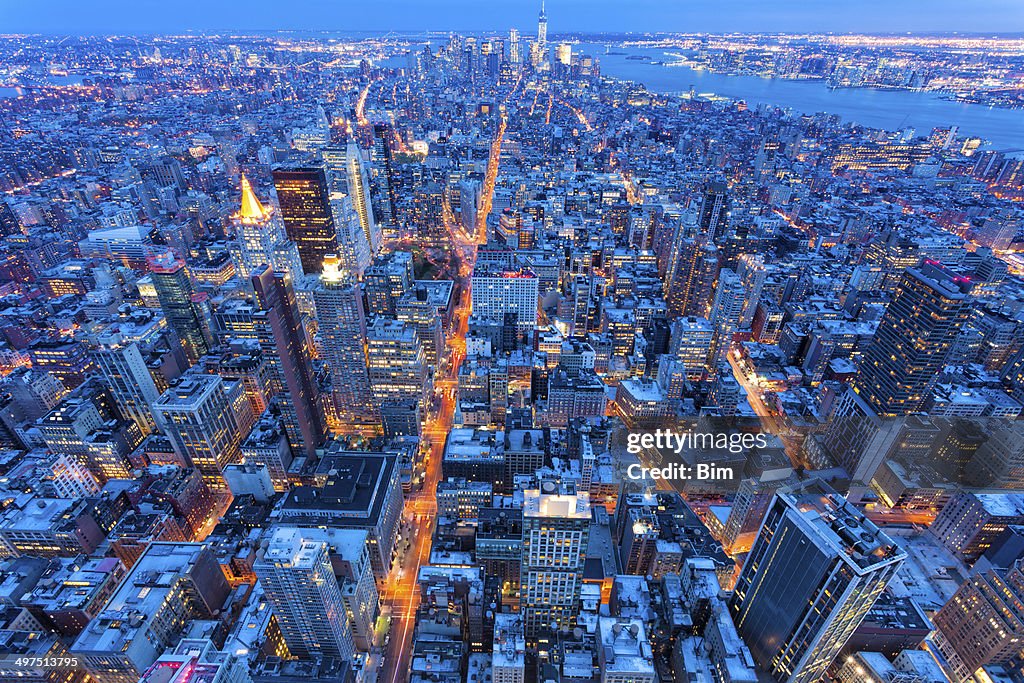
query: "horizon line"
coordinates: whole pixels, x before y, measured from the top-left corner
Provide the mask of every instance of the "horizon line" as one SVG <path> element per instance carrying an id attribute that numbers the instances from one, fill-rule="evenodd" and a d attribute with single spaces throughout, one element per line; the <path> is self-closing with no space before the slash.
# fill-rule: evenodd
<path id="1" fill-rule="evenodd" d="M 522 30 L 517 26 L 510 26 L 504 29 L 485 28 L 471 29 L 334 29 L 312 28 L 210 28 L 204 29 L 194 28 L 165 32 L 144 30 L 136 31 L 119 31 L 107 33 L 87 32 L 79 33 L 61 32 L 28 31 L 0 32 L 0 39 L 28 37 L 53 37 L 104 38 L 141 36 L 164 37 L 218 36 L 228 33 L 243 35 L 258 35 L 288 33 L 353 34 L 364 34 L 383 37 L 389 34 L 414 36 L 430 34 L 445 34 L 472 35 L 480 33 L 490 33 L 499 35 L 512 29 Z M 871 31 L 809 30 L 775 31 L 611 31 L 578 30 L 549 33 L 549 38 L 564 36 L 662 36 L 666 37 L 699 36 L 864 36 L 870 37 L 893 36 L 927 37 L 944 36 L 996 37 L 1018 37 L 1024 39 L 1024 31 L 987 31 L 977 30 L 971 31 L 940 29 L 919 29 L 913 30 Z M 533 34 L 524 34 L 528 39 Z"/>

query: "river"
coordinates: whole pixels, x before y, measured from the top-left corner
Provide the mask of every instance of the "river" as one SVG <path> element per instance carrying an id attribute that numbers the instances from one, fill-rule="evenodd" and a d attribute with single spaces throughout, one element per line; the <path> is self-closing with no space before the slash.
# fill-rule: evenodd
<path id="1" fill-rule="evenodd" d="M 623 54 L 605 54 L 605 46 L 594 44 L 573 45 L 573 53 L 578 51 L 598 57 L 603 75 L 644 84 L 649 90 L 659 93 L 676 93 L 689 91 L 692 86 L 697 93 L 709 93 L 746 101 L 750 107 L 766 104 L 808 114 L 824 112 L 841 116 L 843 120 L 871 127 L 892 130 L 912 127 L 920 134 L 927 134 L 935 127 L 959 126 L 960 136 L 977 136 L 991 143 L 989 149 L 1024 151 L 1024 111 L 955 102 L 942 99 L 937 93 L 863 88 L 830 89 L 821 81 L 770 79 L 753 76 L 720 74 L 686 67 L 651 63 L 655 61 L 673 62 L 679 50 L 646 49 L 609 47 L 610 51 Z M 626 59 L 632 55 L 648 55 L 651 61 Z"/>

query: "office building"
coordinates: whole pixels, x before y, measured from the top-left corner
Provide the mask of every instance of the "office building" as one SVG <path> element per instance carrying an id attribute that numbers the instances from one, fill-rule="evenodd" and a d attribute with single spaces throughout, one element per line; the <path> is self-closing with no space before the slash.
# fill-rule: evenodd
<path id="1" fill-rule="evenodd" d="M 338 268 L 336 259 L 331 255 L 325 257 L 323 273 L 313 295 L 316 307 L 318 328 L 324 359 L 330 367 L 332 383 L 332 397 L 336 411 L 343 424 L 363 424 L 374 421 L 375 414 L 367 365 L 366 322 L 362 298 L 357 283 L 345 277 Z"/>
<path id="2" fill-rule="evenodd" d="M 929 531 L 951 552 L 969 564 L 973 564 L 980 556 L 991 548 L 994 542 L 1008 527 L 1024 523 L 1024 493 L 1014 492 L 976 492 L 961 490 L 952 495 L 929 527 Z"/>
<path id="3" fill-rule="evenodd" d="M 241 460 L 248 465 L 260 465 L 266 468 L 267 475 L 272 487 L 272 491 L 286 491 L 289 487 L 288 471 L 293 461 L 293 453 L 279 415 L 271 409 L 262 414 L 241 445 Z"/>
<path id="4" fill-rule="evenodd" d="M 211 344 L 207 317 L 204 311 L 205 295 L 195 292 L 184 260 L 176 257 L 169 249 L 163 255 L 148 257 L 147 264 L 158 299 L 168 324 L 182 344 L 189 361 L 193 363 L 208 352 Z"/>
<path id="5" fill-rule="evenodd" d="M 520 571 L 522 556 L 522 512 L 519 508 L 478 508 L 477 513 L 477 531 L 475 539 L 475 559 L 483 568 L 486 575 L 500 579 L 503 595 L 517 595 L 521 578 Z"/>
<path id="6" fill-rule="evenodd" d="M 70 648 L 71 655 L 80 657 L 81 664 L 98 683 L 137 683 L 142 675 L 166 650 L 178 643 L 190 622 L 195 619 L 215 619 L 231 591 L 214 554 L 201 543 L 151 543 L 100 613 L 90 622 Z"/>
<path id="7" fill-rule="evenodd" d="M 468 481 L 493 482 L 495 490 L 504 491 L 512 484 L 503 480 L 506 470 L 504 452 L 504 432 L 487 429 L 454 428 L 447 434 L 442 462 L 442 478 L 447 479 L 464 479 Z"/>
<path id="8" fill-rule="evenodd" d="M 53 452 L 69 454 L 79 459 L 99 481 L 105 482 L 110 479 L 129 478 L 131 469 L 127 456 L 141 441 L 143 435 L 134 422 L 123 420 L 110 391 L 101 380 L 94 378 L 77 389 L 37 423 L 43 441 Z"/>
<path id="9" fill-rule="evenodd" d="M 438 306 L 429 299 L 429 293 L 426 287 L 417 282 L 413 290 L 409 291 L 396 303 L 396 315 L 397 319 L 405 322 L 414 328 L 423 348 L 426 359 L 429 364 L 436 367 L 444 355 L 444 343 L 445 339 L 444 318 L 438 314 Z"/>
<path id="10" fill-rule="evenodd" d="M 977 680 L 972 676 L 983 666 L 1008 664 L 1020 656 L 1024 634 L 1024 567 L 1019 559 L 1008 569 L 995 568 L 974 574 L 961 584 L 953 596 L 934 617 L 935 627 L 934 646 L 940 656 L 939 660 L 950 679 L 958 683 Z"/>
<path id="11" fill-rule="evenodd" d="M 94 552 L 104 540 L 105 534 L 99 525 L 93 511 L 93 505 L 87 499 L 55 499 L 28 495 L 11 504 L 0 512 L 0 556 L 5 557 L 24 555 L 46 557 L 65 557 Z"/>
<path id="12" fill-rule="evenodd" d="M 196 468 L 210 489 L 219 492 L 227 491 L 221 471 L 228 464 L 240 461 L 240 444 L 255 420 L 240 383 L 227 381 L 218 376 L 202 374 L 192 371 L 162 394 L 153 406 L 154 417 L 179 457 L 187 464 Z"/>
<path id="13" fill-rule="evenodd" d="M 390 571 L 398 535 L 403 505 L 403 494 L 400 479 L 400 470 L 397 455 L 368 452 L 331 451 L 320 460 L 314 473 L 312 485 L 295 486 L 290 490 L 281 508 L 280 523 L 310 528 L 365 529 L 368 533 L 367 543 L 373 573 L 378 582 L 383 582 Z"/>
<path id="14" fill-rule="evenodd" d="M 730 608 L 737 629 L 759 666 L 781 683 L 810 683 L 820 680 L 905 559 L 907 554 L 841 496 L 816 479 L 779 490 L 763 521 L 762 527 L 738 577 Z"/>
<path id="15" fill-rule="evenodd" d="M 272 271 L 268 265 L 261 271 L 252 275 L 252 284 L 259 309 L 253 316 L 253 322 L 261 345 L 275 370 L 275 395 L 284 395 L 279 405 L 286 433 L 295 453 L 310 456 L 326 441 L 327 429 L 318 385 L 313 373 L 312 362 L 302 319 L 291 280 L 286 273 Z"/>
<path id="16" fill-rule="evenodd" d="M 607 402 L 605 385 L 593 371 L 581 371 L 578 376 L 571 376 L 562 369 L 555 369 L 548 378 L 548 400 L 546 409 L 543 414 L 543 419 L 546 424 L 553 427 L 564 427 L 577 418 L 596 418 L 604 415 Z"/>
<path id="17" fill-rule="evenodd" d="M 936 262 L 926 260 L 920 267 L 907 269 L 900 278 L 896 291 L 860 364 L 853 388 L 879 416 L 902 415 L 921 410 L 969 313 L 972 300 L 970 296 L 971 283 L 969 279 L 956 275 Z"/>
<path id="18" fill-rule="evenodd" d="M 450 479 L 446 481 L 439 481 L 436 488 L 436 497 L 439 517 L 443 517 L 453 521 L 476 520 L 481 508 L 489 508 L 493 499 L 493 486 L 491 482 L 483 481 L 468 481 L 464 479 Z"/>
<path id="19" fill-rule="evenodd" d="M 152 432 L 156 427 L 150 406 L 158 399 L 161 393 L 158 389 L 137 341 L 125 339 L 115 325 L 103 331 L 97 338 L 97 344 L 93 353 L 96 363 L 106 380 L 122 414 L 127 418 L 133 420 L 143 435 Z"/>
<path id="20" fill-rule="evenodd" d="M 591 517 L 589 493 L 574 493 L 559 491 L 553 484 L 545 484 L 544 490 L 532 489 L 524 492 L 523 513 L 523 532 L 520 589 L 521 610 L 527 639 L 536 642 L 543 634 L 575 626 L 580 607 L 580 599 Z"/>
<path id="21" fill-rule="evenodd" d="M 338 252 L 337 232 L 330 203 L 330 193 L 325 169 L 321 167 L 297 167 L 277 169 L 272 174 L 286 234 L 297 246 L 304 274 L 317 274 L 321 272 L 323 259 L 326 254 Z"/>
<path id="22" fill-rule="evenodd" d="M 369 376 L 373 397 L 378 406 L 383 404 L 422 400 L 427 390 L 428 368 L 424 351 L 414 327 L 402 321 L 377 318 L 367 331 L 367 357 Z"/>
<path id="23" fill-rule="evenodd" d="M 715 328 L 709 320 L 692 316 L 688 316 L 672 321 L 669 347 L 670 353 L 683 363 L 687 380 L 691 382 L 697 382 L 704 379 L 708 371 Z"/>
<path id="24" fill-rule="evenodd" d="M 279 528 L 274 530 L 265 548 L 253 566 L 271 604 L 289 652 L 300 659 L 310 659 L 316 657 L 350 659 L 354 651 L 352 632 L 341 589 L 334 573 L 328 553 L 328 544 L 321 538 L 306 538 L 300 528 Z"/>
<path id="25" fill-rule="evenodd" d="M 676 316 L 691 316 L 704 317 L 709 314 L 710 303 L 714 294 L 714 287 L 721 265 L 719 250 L 714 244 L 706 244 L 683 234 L 684 226 L 680 226 L 679 235 L 670 252 L 665 280 L 666 301 L 670 313 Z"/>
<path id="26" fill-rule="evenodd" d="M 377 258 L 366 272 L 363 280 L 367 306 L 367 315 L 371 318 L 380 316 L 395 318 L 397 302 L 413 287 L 414 280 L 412 252 L 396 251 Z"/>
<path id="27" fill-rule="evenodd" d="M 503 322 L 506 314 L 514 314 L 516 318 L 516 326 L 519 331 L 532 330 L 536 327 L 538 302 L 539 282 L 537 275 L 526 269 L 516 271 L 479 267 L 473 272 L 471 286 L 472 308 L 473 315 L 488 320 Z"/>
<path id="28" fill-rule="evenodd" d="M 35 420 L 40 418 L 57 406 L 68 392 L 67 388 L 51 373 L 31 368 L 20 368 L 13 371 L 8 377 L 3 386 L 10 395 L 19 412 L 19 416 L 26 420 Z"/>

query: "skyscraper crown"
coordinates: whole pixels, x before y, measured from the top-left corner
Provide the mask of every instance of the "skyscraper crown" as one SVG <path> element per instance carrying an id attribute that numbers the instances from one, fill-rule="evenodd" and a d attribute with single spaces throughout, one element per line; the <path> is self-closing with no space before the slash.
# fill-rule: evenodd
<path id="1" fill-rule="evenodd" d="M 265 219 L 267 215 L 267 211 L 256 196 L 247 177 L 243 174 L 241 177 L 241 190 L 242 194 L 240 210 L 238 216 L 241 220 L 258 221 Z"/>

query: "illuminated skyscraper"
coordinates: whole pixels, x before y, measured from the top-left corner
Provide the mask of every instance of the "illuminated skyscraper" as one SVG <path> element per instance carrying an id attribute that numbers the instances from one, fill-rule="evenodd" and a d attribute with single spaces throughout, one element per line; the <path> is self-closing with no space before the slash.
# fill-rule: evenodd
<path id="1" fill-rule="evenodd" d="M 521 606 L 527 639 L 535 642 L 541 634 L 575 626 L 578 610 L 588 543 L 591 514 L 589 494 L 560 492 L 550 483 L 545 490 L 528 490 L 524 492 L 521 574 Z"/>
<path id="2" fill-rule="evenodd" d="M 388 140 L 391 130 L 388 125 L 378 124 L 373 126 L 373 146 L 371 150 L 371 162 L 370 177 L 372 192 L 372 204 L 373 214 L 388 235 L 396 232 L 397 228 L 396 222 L 395 193 L 392 180 L 393 176 L 391 147 Z"/>
<path id="3" fill-rule="evenodd" d="M 214 491 L 223 491 L 227 488 L 222 475 L 224 466 L 239 461 L 241 440 L 252 426 L 255 420 L 240 382 L 229 382 L 216 375 L 201 374 L 194 369 L 161 395 L 153 406 L 154 416 L 163 433 L 167 436 L 179 457 L 199 471 L 205 483 Z"/>
<path id="4" fill-rule="evenodd" d="M 147 258 L 148 269 L 161 307 L 169 325 L 183 345 L 189 361 L 193 363 L 209 351 L 210 341 L 206 317 L 201 310 L 206 295 L 195 293 L 184 260 L 177 257 L 169 250 L 162 255 Z"/>
<path id="5" fill-rule="evenodd" d="M 361 152 L 353 140 L 347 144 L 345 161 L 348 184 L 348 193 L 358 217 L 372 256 L 376 255 L 380 251 L 381 235 L 380 230 L 376 223 L 372 207 L 369 177 L 366 168 L 363 164 Z"/>
<path id="6" fill-rule="evenodd" d="M 754 316 L 767 275 L 763 256 L 752 254 L 742 254 L 738 260 L 736 271 L 743 283 L 744 291 L 744 302 L 741 320 L 741 326 L 750 327 L 753 321 Z"/>
<path id="7" fill-rule="evenodd" d="M 290 279 L 285 273 L 274 272 L 267 265 L 262 272 L 254 273 L 251 280 L 259 311 L 252 316 L 260 343 L 275 369 L 274 393 L 286 392 L 286 398 L 281 401 L 282 419 L 289 442 L 296 454 L 315 455 L 316 448 L 322 445 L 326 439 L 326 426 L 319 391 L 314 374 L 301 316 Z"/>
<path id="8" fill-rule="evenodd" d="M 427 390 L 427 368 L 424 350 L 414 327 L 402 321 L 377 318 L 367 332 L 369 377 L 373 390 L 373 395 L 378 405 L 421 400 Z"/>
<path id="9" fill-rule="evenodd" d="M 967 278 L 958 276 L 934 261 L 925 261 L 920 267 L 908 269 L 903 273 L 893 299 L 888 305 L 875 334 L 862 359 L 857 376 L 852 385 L 854 390 L 879 416 L 902 415 L 921 410 L 970 311 L 972 299 L 969 294 L 972 282 Z"/>
<path id="10" fill-rule="evenodd" d="M 687 379 L 692 382 L 697 382 L 703 380 L 710 366 L 708 362 L 714 338 L 714 327 L 708 319 L 690 316 L 678 319 L 672 323 L 670 345 L 670 353 L 683 363 Z"/>
<path id="11" fill-rule="evenodd" d="M 316 307 L 318 326 L 324 357 L 331 369 L 333 399 L 337 413 L 342 420 L 364 423 L 375 416 L 367 367 L 366 346 L 366 324 L 361 293 L 356 282 L 339 270 L 336 257 L 329 255 L 324 260 L 324 271 L 313 294 Z"/>
<path id="12" fill-rule="evenodd" d="M 371 250 L 357 213 L 349 196 L 332 193 L 330 202 L 336 228 L 338 248 L 335 255 L 338 259 L 340 268 L 357 277 L 361 276 L 371 262 Z"/>
<path id="13" fill-rule="evenodd" d="M 301 659 L 311 659 L 315 656 L 339 658 L 344 661 L 350 659 L 354 652 L 352 632 L 339 582 L 335 575 L 328 553 L 328 544 L 322 539 L 305 539 L 300 528 L 289 527 L 276 530 L 267 547 L 254 564 L 253 568 L 271 603 L 282 634 L 291 654 Z"/>
<path id="14" fill-rule="evenodd" d="M 360 152 L 355 143 L 350 141 L 345 148 L 334 146 L 325 148 L 323 155 L 327 167 L 331 206 L 337 228 L 338 255 L 342 267 L 360 276 L 380 249 L 381 233 L 376 223 L 371 203 L 369 179 L 362 163 Z"/>
<path id="15" fill-rule="evenodd" d="M 131 340 L 124 340 L 120 332 L 115 328 L 105 330 L 98 338 L 94 354 L 96 362 L 108 383 L 123 415 L 136 423 L 144 435 L 154 431 L 155 423 L 150 406 L 161 396 L 139 348 L 138 342 Z"/>
<path id="16" fill-rule="evenodd" d="M 725 269 L 720 272 L 711 311 L 711 322 L 714 329 L 714 339 L 708 363 L 712 367 L 724 360 L 731 346 L 733 335 L 739 328 L 744 308 L 744 290 L 742 281 L 732 269 Z"/>
<path id="17" fill-rule="evenodd" d="M 906 553 L 835 491 L 814 479 L 779 491 L 768 510 L 758 536 L 738 578 L 730 609 L 737 629 L 760 667 L 781 683 L 811 683 L 821 680 L 832 662 L 906 559 Z"/>
<path id="18" fill-rule="evenodd" d="M 699 226 L 702 234 L 712 241 L 716 241 L 723 236 L 728 226 L 728 219 L 727 188 L 724 182 L 711 182 L 705 189 L 701 202 L 699 212 Z"/>
<path id="19" fill-rule="evenodd" d="M 667 259 L 665 280 L 666 300 L 670 313 L 674 316 L 691 316 L 708 317 L 714 284 L 717 278 L 721 262 L 718 248 L 702 239 L 688 236 L 688 233 L 695 229 L 695 225 L 683 223 L 678 226 L 673 237 L 673 244 Z"/>
<path id="20" fill-rule="evenodd" d="M 522 62 L 522 56 L 519 30 L 512 28 L 509 32 L 509 44 L 508 61 L 517 65 Z"/>
<path id="21" fill-rule="evenodd" d="M 556 49 L 556 57 L 559 64 L 564 67 L 572 66 L 572 51 L 571 44 L 567 43 L 560 43 Z"/>
<path id="22" fill-rule="evenodd" d="M 338 244 L 336 227 L 330 201 L 330 193 L 325 169 L 316 167 L 299 167 L 274 170 L 273 174 L 275 186 L 287 235 L 298 247 L 303 269 L 306 274 L 319 274 L 324 256 L 329 253 L 337 253 Z"/>
<path id="23" fill-rule="evenodd" d="M 547 38 L 547 17 L 545 9 L 545 2 L 542 0 L 542 4 L 538 19 L 537 42 L 542 55 L 542 59 L 546 62 Z"/>
<path id="24" fill-rule="evenodd" d="M 240 257 L 238 266 L 243 276 L 247 277 L 262 265 L 275 263 L 275 247 L 286 239 L 284 228 L 279 216 L 272 207 L 264 207 L 256 196 L 248 179 L 243 175 L 241 179 L 241 202 L 239 211 L 232 216 L 232 222 L 235 227 Z"/>

